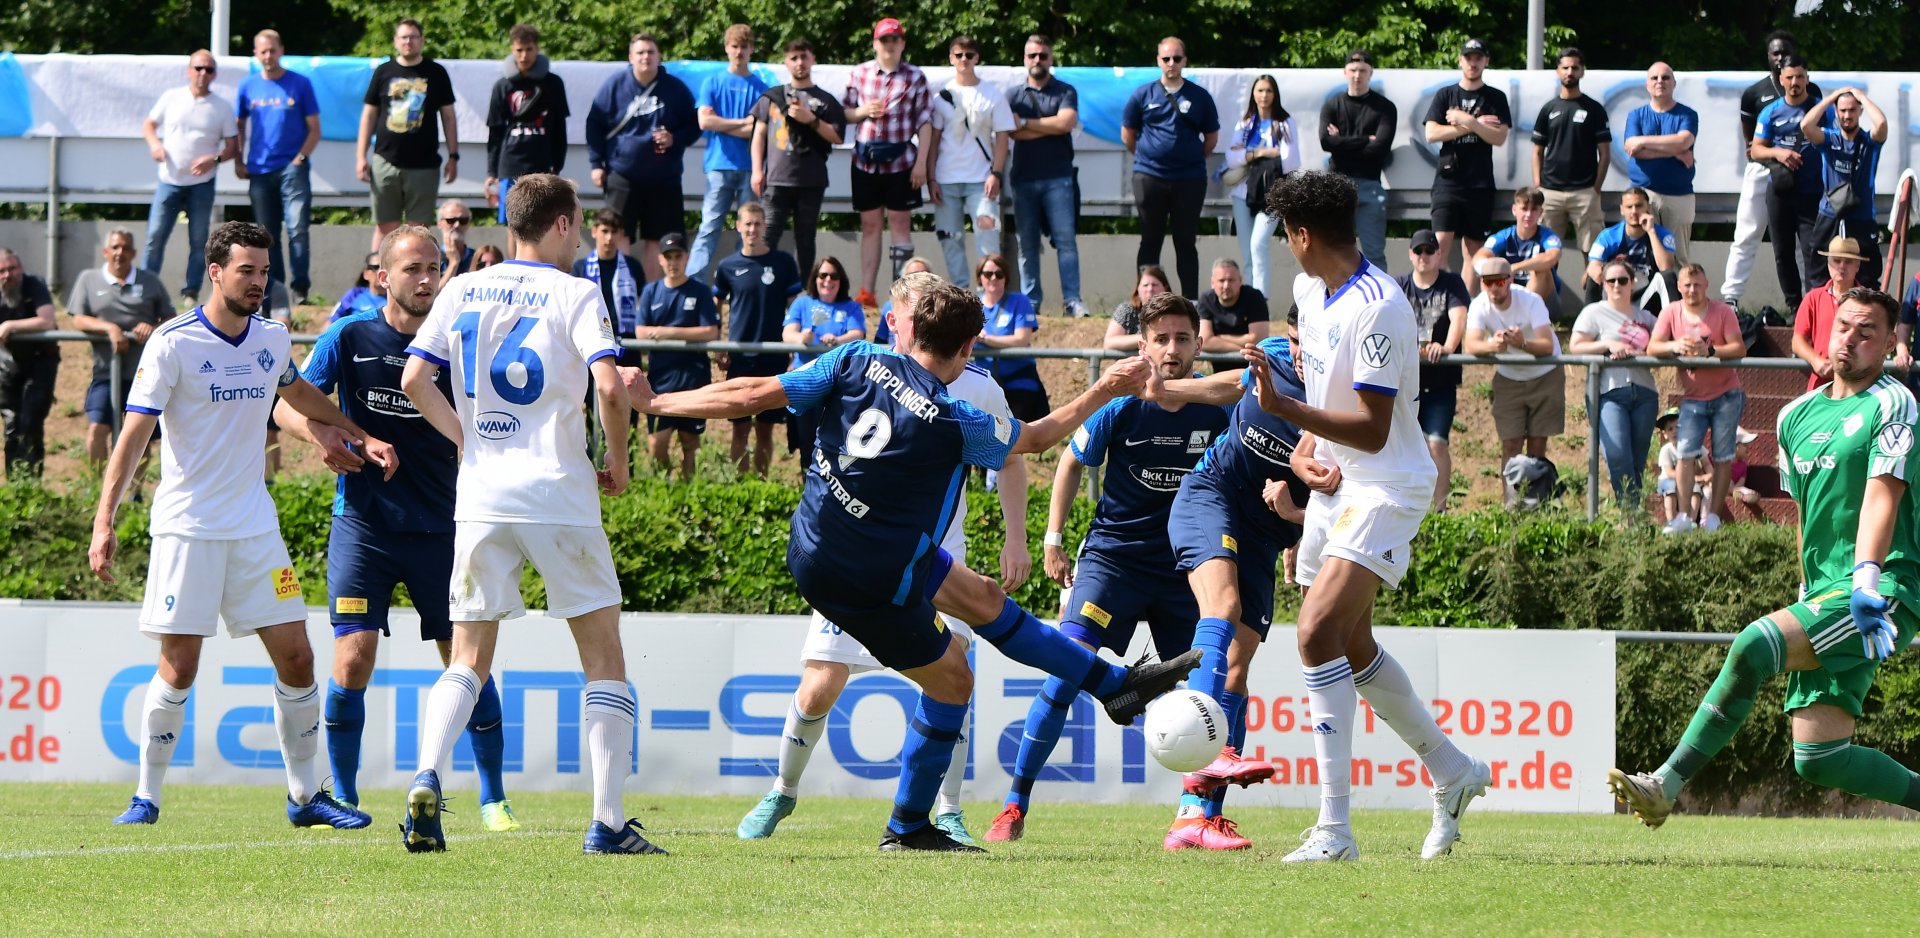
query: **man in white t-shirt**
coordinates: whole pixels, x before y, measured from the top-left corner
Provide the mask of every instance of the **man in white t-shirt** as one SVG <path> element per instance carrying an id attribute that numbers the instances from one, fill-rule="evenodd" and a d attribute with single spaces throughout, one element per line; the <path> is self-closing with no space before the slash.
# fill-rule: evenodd
<path id="1" fill-rule="evenodd" d="M 519 176 L 507 194 L 505 211 L 515 239 L 514 259 L 448 281 L 409 348 L 401 387 L 425 419 L 461 449 L 456 490 L 451 663 L 426 697 L 418 770 L 407 798 L 403 843 L 410 852 L 444 851 L 440 778 L 490 672 L 500 621 L 525 615 L 519 588 L 523 566 L 530 560 L 548 585 L 549 616 L 568 620 L 586 673 L 584 723 L 593 784 L 593 815 L 582 846 L 585 853 L 664 854 L 643 836 L 638 822 L 624 819 L 621 794 L 631 760 L 636 706 L 628 687 L 619 631 L 620 589 L 601 519 L 599 493 L 618 495 L 628 487 L 628 397 L 615 368 L 620 347 L 598 285 L 569 274 L 580 243 L 582 215 L 574 183 L 549 173 Z M 590 463 L 583 406 L 592 388 L 605 438 L 604 469 Z M 452 368 L 456 405 L 450 405 L 433 382 L 440 367 Z"/>
<path id="2" fill-rule="evenodd" d="M 771 837 L 778 823 L 793 812 L 797 799 L 798 783 L 826 726 L 828 716 L 852 674 L 885 668 L 862 644 L 816 610 L 800 655 L 803 668 L 801 682 L 790 702 L 783 731 L 776 784 L 741 821 L 736 832 L 740 840 Z M 1002 588 L 1012 593 L 1024 583 L 1032 565 L 1026 542 L 1026 518 L 1029 493 L 1026 462 L 1014 458 L 998 473 L 996 486 L 1005 526 L 1005 542 L 1000 557 Z M 935 804 L 933 824 L 961 843 L 973 845 L 959 803 L 970 743 L 964 725 Z M 1005 393 L 987 370 L 971 362 L 954 381 L 948 383 L 948 395 L 1001 419 L 1012 420 Z M 967 557 L 964 523 L 968 514 L 963 492 L 939 547 L 954 558 Z M 973 630 L 959 618 L 942 613 L 941 618 L 958 642 L 971 642 Z M 888 332 L 898 337 L 889 308 Z M 896 344 L 896 351 L 910 352 Z"/>
<path id="3" fill-rule="evenodd" d="M 367 436 L 297 372 L 286 327 L 256 314 L 268 285 L 268 233 L 252 223 L 229 222 L 216 229 L 205 249 L 216 294 L 214 302 L 171 320 L 150 335 L 129 393 L 122 432 L 107 465 L 89 553 L 90 568 L 104 581 L 113 582 L 116 511 L 157 425 L 164 425 L 161 480 L 154 493 L 150 521 L 152 542 L 140 629 L 160 642 L 159 664 L 143 703 L 138 788 L 117 824 L 154 824 L 159 817 L 162 782 L 184 723 L 184 706 L 198 670 L 201 647 L 222 619 L 231 637 L 259 636 L 275 668 L 275 724 L 289 784 L 287 819 L 298 827 L 364 828 L 370 816 L 336 800 L 320 785 L 318 752 L 321 697 L 314 681 L 302 588 L 285 546 L 264 480 L 265 431 L 276 393 L 311 421 L 332 466 L 355 472 L 369 459 L 391 476 L 397 466 L 391 446 Z M 365 459 L 346 448 L 358 444 Z"/>
<path id="4" fill-rule="evenodd" d="M 1015 119 L 1002 89 L 982 82 L 976 70 L 980 55 L 978 43 L 969 35 L 957 35 L 949 44 L 949 56 L 956 76 L 932 100 L 932 126 L 938 133 L 938 144 L 931 150 L 930 189 L 935 207 L 935 228 L 953 283 L 972 283 L 972 266 L 968 263 L 965 240 L 965 219 L 971 214 L 979 256 L 1000 253 L 999 202 Z"/>
<path id="5" fill-rule="evenodd" d="M 144 121 L 143 133 L 153 160 L 158 164 L 158 180 L 149 214 L 147 238 L 142 268 L 158 275 L 163 264 L 165 248 L 178 215 L 184 211 L 188 220 L 189 252 L 181 296 L 189 305 L 196 303 L 207 269 L 204 251 L 215 196 L 214 177 L 218 165 L 238 156 L 238 128 L 233 103 L 210 91 L 218 66 L 211 52 L 201 49 L 190 57 L 186 85 L 163 92 Z"/>
<path id="6" fill-rule="evenodd" d="M 1511 267 L 1505 258 L 1485 256 L 1475 262 L 1483 291 L 1470 302 L 1462 352 L 1471 355 L 1527 355 L 1536 357 L 1558 355 L 1561 349 L 1543 300 L 1529 290 L 1514 291 Z M 1523 451 L 1532 458 L 1545 458 L 1547 439 L 1564 431 L 1565 402 L 1563 369 L 1557 364 L 1500 364 L 1492 381 L 1491 406 L 1502 448 L 1502 464 Z"/>
<path id="7" fill-rule="evenodd" d="M 1290 459 L 1295 472 L 1311 489 L 1294 578 L 1306 589 L 1297 632 L 1321 782 L 1320 818 L 1286 862 L 1355 860 L 1359 854 L 1348 820 L 1357 694 L 1411 747 L 1435 782 L 1433 823 L 1422 850 L 1423 860 L 1446 855 L 1459 838 L 1459 819 L 1469 801 L 1487 790 L 1491 769 L 1455 746 L 1437 725 L 1402 667 L 1375 642 L 1371 630 L 1375 597 L 1380 587 L 1396 588 L 1410 565 L 1411 543 L 1431 503 L 1436 473 L 1418 424 L 1416 406 L 1422 345 L 1413 309 L 1393 278 L 1363 258 L 1355 239 L 1356 188 L 1347 176 L 1321 171 L 1298 171 L 1269 188 L 1267 210 L 1281 220 L 1287 242 L 1303 272 L 1294 282 L 1306 402 L 1295 400 L 1276 390 L 1265 354 L 1247 355 L 1263 409 L 1306 431 Z"/>

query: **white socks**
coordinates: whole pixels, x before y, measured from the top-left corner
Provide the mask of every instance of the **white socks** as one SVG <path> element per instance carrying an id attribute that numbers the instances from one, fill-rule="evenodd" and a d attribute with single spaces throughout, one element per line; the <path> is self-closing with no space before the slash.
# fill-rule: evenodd
<path id="1" fill-rule="evenodd" d="M 1318 825 L 1348 828 L 1351 785 L 1352 731 L 1357 702 L 1354 680 L 1348 660 L 1343 656 L 1322 664 L 1303 668 L 1313 724 L 1314 741 L 1321 782 L 1321 810 Z"/>
<path id="2" fill-rule="evenodd" d="M 165 772 L 170 764 L 184 720 L 183 708 L 190 690 L 171 687 L 156 673 L 149 683 L 143 706 L 141 728 L 142 735 L 138 785 L 135 795 L 159 805 Z"/>
<path id="3" fill-rule="evenodd" d="M 813 752 L 825 729 L 827 714 L 809 715 L 801 713 L 796 699 L 790 700 L 781 742 L 775 791 L 787 797 L 798 797 L 797 787 Z"/>
<path id="4" fill-rule="evenodd" d="M 469 721 L 483 682 L 474 670 L 455 663 L 447 669 L 429 691 L 421 723 L 421 736 L 417 771 L 431 769 L 443 776 L 447 773 L 454 742 Z"/>
<path id="5" fill-rule="evenodd" d="M 311 801 L 320 788 L 318 758 L 322 701 L 317 685 L 311 684 L 305 687 L 292 687 L 275 679 L 275 724 L 288 780 L 290 797 L 293 803 L 303 805 Z"/>
<path id="6" fill-rule="evenodd" d="M 934 816 L 961 811 L 959 799 L 963 785 L 969 752 L 970 742 L 967 732 L 971 717 L 971 710 L 962 722 L 961 733 L 954 746 L 949 766 L 936 799 Z"/>
<path id="7" fill-rule="evenodd" d="M 1378 648 L 1376 659 L 1353 678 L 1353 683 L 1372 708 L 1420 758 L 1437 786 L 1446 786 L 1465 778 L 1471 768 L 1471 760 L 1439 727 L 1414 689 L 1406 672 L 1383 648 Z"/>
<path id="8" fill-rule="evenodd" d="M 624 828 L 623 789 L 633 757 L 633 741 L 637 707 L 625 681 L 602 680 L 587 682 L 585 689 L 584 719 L 593 780 L 593 817 L 616 832 Z"/>

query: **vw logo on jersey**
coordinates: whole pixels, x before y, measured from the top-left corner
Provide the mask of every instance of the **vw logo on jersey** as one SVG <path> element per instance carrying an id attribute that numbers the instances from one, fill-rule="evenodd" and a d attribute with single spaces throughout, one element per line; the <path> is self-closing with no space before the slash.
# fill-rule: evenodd
<path id="1" fill-rule="evenodd" d="M 1877 435 L 1876 442 L 1878 447 L 1885 455 L 1895 457 L 1903 456 L 1909 452 L 1913 443 L 1913 431 L 1910 426 L 1902 423 L 1892 423 L 1883 427 Z"/>
<path id="2" fill-rule="evenodd" d="M 275 356 L 269 351 L 263 349 L 259 353 L 256 360 L 263 372 L 270 372 L 275 361 Z"/>
<path id="3" fill-rule="evenodd" d="M 1391 362 L 1391 346 L 1388 337 L 1381 333 L 1374 333 L 1369 335 L 1363 340 L 1362 350 L 1362 358 L 1367 365 L 1374 368 L 1384 368 Z"/>

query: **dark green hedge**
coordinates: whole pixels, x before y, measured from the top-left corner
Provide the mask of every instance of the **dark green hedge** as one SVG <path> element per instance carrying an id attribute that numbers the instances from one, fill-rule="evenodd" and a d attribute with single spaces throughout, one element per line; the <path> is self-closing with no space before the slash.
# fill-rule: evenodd
<path id="1" fill-rule="evenodd" d="M 1428 518 L 1402 589 L 1383 595 L 1376 621 L 1417 626 L 1504 628 L 1575 628 L 1731 632 L 1791 600 L 1798 580 L 1792 528 L 1740 524 L 1709 536 L 1661 537 L 1650 525 L 1595 521 L 1556 511 L 1519 515 L 1496 509 Z M 756 481 L 675 484 L 640 479 L 630 493 L 604 502 L 606 524 L 629 610 L 755 613 L 803 613 L 783 561 L 788 521 L 799 494 L 788 486 Z M 102 584 L 85 569 L 93 493 L 63 494 L 29 485 L 0 485 L 0 530 L 9 546 L 0 562 L 0 596 L 138 601 L 147 548 L 144 505 L 130 505 L 123 515 L 119 584 Z M 1663 761 L 1721 664 L 1721 647 L 1622 643 L 1617 651 L 1618 759 L 1626 769 L 1653 768 Z M 1793 811 L 1814 809 L 1825 797 L 1792 775 L 1786 716 L 1779 712 L 1781 681 L 1765 691 L 1747 728 L 1689 789 L 1695 807 Z M 1908 651 L 1883 669 L 1858 737 L 1912 766 L 1920 762 L 1920 655 Z M 332 480 L 293 477 L 272 486 L 284 532 L 310 602 L 324 604 L 324 563 Z M 1000 516 L 997 498 L 977 489 L 970 494 L 971 566 L 987 572 L 997 567 Z M 1057 608 L 1059 590 L 1042 576 L 1038 557 L 1047 506 L 1045 491 L 1035 491 L 1028 509 L 1035 573 L 1016 598 L 1047 617 Z M 1091 508 L 1078 501 L 1067 536 L 1070 544 L 1083 533 Z M 525 596 L 531 606 L 544 604 L 544 589 L 530 572 Z M 1295 599 L 1283 589 L 1283 607 Z"/>

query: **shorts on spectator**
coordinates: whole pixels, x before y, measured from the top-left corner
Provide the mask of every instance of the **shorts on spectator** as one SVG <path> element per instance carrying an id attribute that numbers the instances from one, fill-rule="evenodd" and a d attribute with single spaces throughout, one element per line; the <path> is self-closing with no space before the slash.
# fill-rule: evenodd
<path id="1" fill-rule="evenodd" d="M 1491 407 L 1499 439 L 1506 440 L 1528 437 L 1551 437 L 1564 432 L 1565 404 L 1564 372 L 1561 366 L 1554 366 L 1550 372 L 1538 378 L 1526 381 L 1517 381 L 1496 373 L 1492 382 Z"/>
<path id="2" fill-rule="evenodd" d="M 446 603 L 441 599 L 449 594 L 454 554 L 453 533 L 388 532 L 377 530 L 356 517 L 336 516 L 332 520 L 327 549 L 327 580 L 330 618 L 336 638 L 357 632 L 377 630 L 390 637 L 389 611 L 395 586 L 405 584 L 418 612 L 421 641 L 450 639 L 453 633 Z"/>
<path id="3" fill-rule="evenodd" d="M 526 613 L 520 590 L 523 567 L 529 560 L 543 577 L 548 595 L 548 616 L 562 620 L 621 603 L 621 592 L 603 527 L 519 522 L 456 521 L 453 587 L 450 591 L 449 614 L 453 621 L 495 621 L 520 617 Z"/>
<path id="4" fill-rule="evenodd" d="M 152 538 L 147 580 L 140 620 L 141 630 L 153 637 L 170 634 L 210 637 L 216 635 L 216 621 L 224 622 L 229 635 L 240 639 L 264 627 L 307 620 L 300 583 L 278 530 L 249 538 L 214 540 L 161 534 Z"/>
<path id="5" fill-rule="evenodd" d="M 497 193 L 497 222 L 503 226 L 508 223 L 507 216 L 507 195 L 516 180 L 512 177 L 503 177 L 498 180 Z"/>
<path id="6" fill-rule="evenodd" d="M 647 416 L 647 434 L 652 434 L 669 431 L 687 432 L 697 434 L 704 433 L 707 421 L 703 418 L 651 415 Z"/>
<path id="7" fill-rule="evenodd" d="M 657 241 L 669 233 L 681 231 L 685 228 L 684 213 L 684 195 L 681 183 L 677 175 L 672 181 L 659 183 L 631 181 L 617 172 L 609 171 L 606 176 L 605 195 L 607 204 L 620 213 L 627 227 L 629 240 Z"/>
<path id="8" fill-rule="evenodd" d="M 110 390 L 111 382 L 110 378 L 94 379 L 86 391 L 84 403 L 84 410 L 90 424 L 112 425 L 115 417 Z M 121 392 L 122 409 L 130 391 L 132 379 L 130 375 L 124 379 L 124 385 Z M 160 424 L 156 421 L 152 439 L 157 441 L 161 435 Z"/>
<path id="9" fill-rule="evenodd" d="M 437 197 L 441 170 L 438 166 L 418 169 L 397 168 L 377 153 L 370 157 L 372 211 L 376 225 L 406 222 L 432 226 L 436 209 L 434 203 Z"/>
<path id="10" fill-rule="evenodd" d="M 1307 507 L 1305 523 L 1296 559 L 1295 580 L 1303 587 L 1310 586 L 1327 557 L 1339 557 L 1377 574 L 1388 589 L 1396 589 L 1410 566 L 1411 544 L 1426 514 L 1425 508 L 1415 508 L 1360 496 L 1337 493 L 1331 496 L 1314 493 Z"/>
<path id="11" fill-rule="evenodd" d="M 1445 443 L 1449 440 L 1457 408 L 1457 385 L 1421 388 L 1418 404 L 1418 422 L 1425 438 Z"/>
<path id="12" fill-rule="evenodd" d="M 732 354 L 726 369 L 726 379 L 742 377 L 774 377 L 787 372 L 790 361 L 789 356 L 782 354 L 751 355 L 747 354 Z M 790 413 L 784 408 L 774 408 L 760 413 L 753 417 L 733 418 L 730 422 L 737 424 L 753 421 L 764 424 L 781 424 L 787 421 Z"/>
<path id="13" fill-rule="evenodd" d="M 854 166 L 851 171 L 851 204 L 856 213 L 883 208 L 896 211 L 910 211 L 922 205 L 922 192 L 911 183 L 911 170 L 889 173 L 869 173 Z"/>
<path id="14" fill-rule="evenodd" d="M 1671 477 L 1662 476 L 1659 480 L 1656 486 L 1656 493 L 1663 496 L 1673 495 L 1677 495 L 1677 480 Z"/>
<path id="15" fill-rule="evenodd" d="M 1686 400 L 1681 401 L 1678 425 L 1678 448 L 1681 459 L 1696 458 L 1706 451 L 1706 438 L 1711 430 L 1711 460 L 1717 464 L 1731 463 L 1734 458 L 1739 424 L 1744 412 L 1745 394 L 1742 388 L 1733 388 L 1708 401 Z"/>
<path id="16" fill-rule="evenodd" d="M 1471 240 L 1484 240 L 1490 232 L 1496 191 L 1492 189 L 1466 189 L 1450 187 L 1435 187 L 1431 193 L 1431 210 L 1433 229 L 1438 232 L 1450 232 Z"/>
<path id="17" fill-rule="evenodd" d="M 1015 419 L 1025 422 L 1038 420 L 1048 415 L 1052 409 L 1047 395 L 1044 389 L 1037 390 L 1021 389 L 1004 389 L 1010 413 Z"/>

